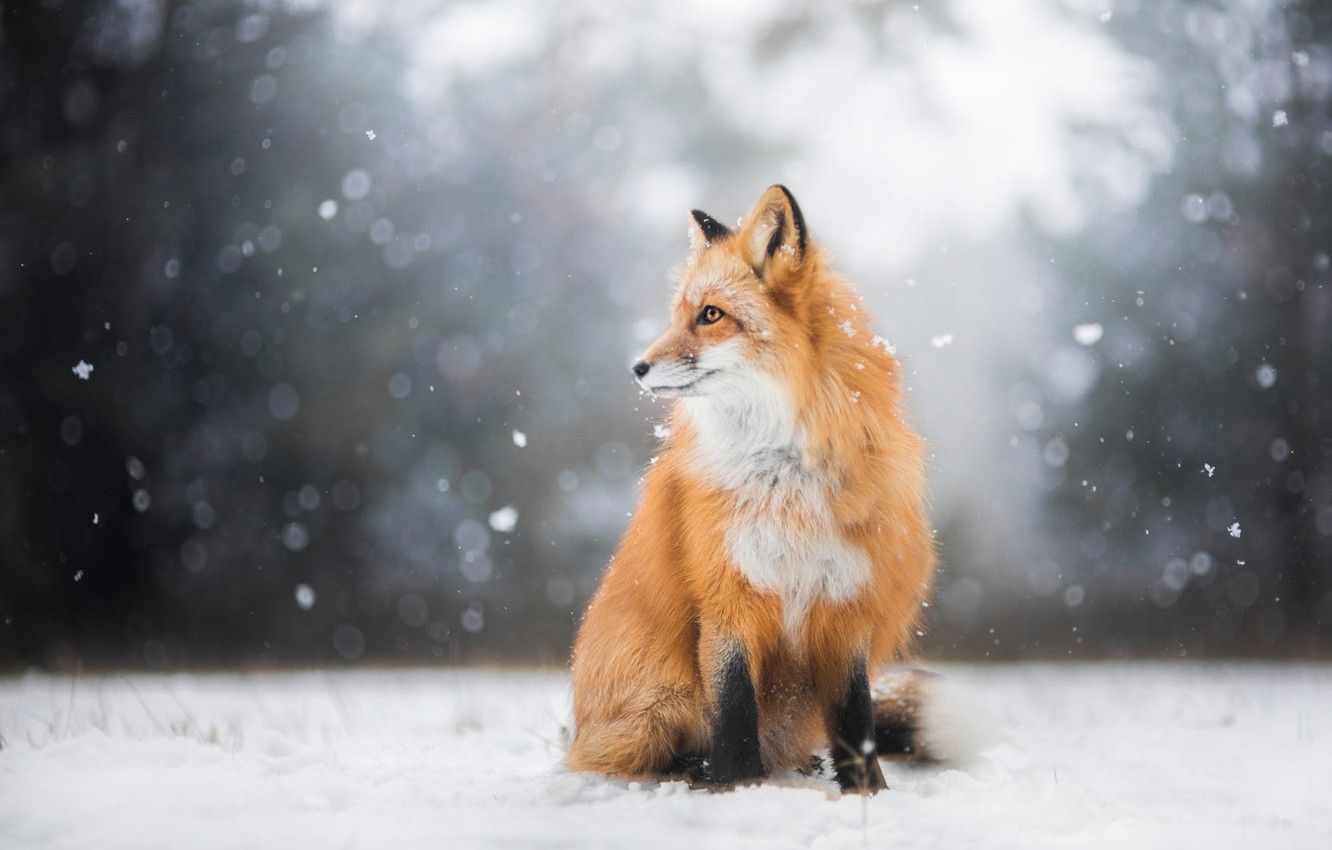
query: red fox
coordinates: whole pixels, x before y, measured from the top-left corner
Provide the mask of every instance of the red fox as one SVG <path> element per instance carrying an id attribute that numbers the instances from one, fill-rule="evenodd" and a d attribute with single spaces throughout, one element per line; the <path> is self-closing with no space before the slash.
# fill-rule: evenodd
<path id="1" fill-rule="evenodd" d="M 718 787 L 756 781 L 775 771 L 809 770 L 813 759 L 828 751 L 841 789 L 871 793 L 886 786 L 877 757 L 880 748 L 921 753 L 916 719 L 920 681 L 875 702 L 870 675 L 902 656 L 911 641 L 936 562 L 924 501 L 923 441 L 901 417 L 897 366 L 892 347 L 873 333 L 863 301 L 812 240 L 793 194 L 780 185 L 769 188 L 733 230 L 697 209 L 689 216 L 690 249 L 676 288 L 671 325 L 631 369 L 643 389 L 674 400 L 669 433 L 643 480 L 640 502 L 580 626 L 573 653 L 575 733 L 567 758 L 571 769 L 628 777 L 681 776 Z"/>

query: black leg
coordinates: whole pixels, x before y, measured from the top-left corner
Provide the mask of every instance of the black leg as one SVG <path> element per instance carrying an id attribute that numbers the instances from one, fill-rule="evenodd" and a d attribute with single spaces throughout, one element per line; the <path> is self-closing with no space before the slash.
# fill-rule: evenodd
<path id="1" fill-rule="evenodd" d="M 887 787 L 878 761 L 873 720 L 872 706 L 865 657 L 859 657 L 853 662 L 845 691 L 839 703 L 834 709 L 831 726 L 833 762 L 837 779 L 843 791 L 857 791 L 863 793 L 872 793 Z"/>
<path id="2" fill-rule="evenodd" d="M 707 781 L 721 786 L 762 779 L 764 772 L 760 756 L 757 697 L 745 653 L 737 650 L 732 652 L 722 666 L 716 709 L 712 730 L 712 747 L 705 776 Z"/>

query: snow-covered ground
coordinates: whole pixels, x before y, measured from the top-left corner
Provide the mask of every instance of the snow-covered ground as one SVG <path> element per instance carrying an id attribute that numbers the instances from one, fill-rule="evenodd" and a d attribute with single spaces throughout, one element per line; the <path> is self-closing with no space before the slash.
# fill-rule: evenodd
<path id="1" fill-rule="evenodd" d="M 685 847 L 754 848 L 919 847 L 1100 848 L 1163 847 L 1332 848 L 1332 667 L 1089 664 L 949 667 L 946 675 L 978 696 L 1007 738 L 961 768 L 886 767 L 891 789 L 869 800 L 838 796 L 829 782 L 791 777 L 721 795 L 692 790 L 679 783 L 640 785 L 569 773 L 561 768 L 562 741 L 569 711 L 568 679 L 562 672 L 394 671 L 61 678 L 34 675 L 0 681 L 0 848 L 256 848 Z"/>

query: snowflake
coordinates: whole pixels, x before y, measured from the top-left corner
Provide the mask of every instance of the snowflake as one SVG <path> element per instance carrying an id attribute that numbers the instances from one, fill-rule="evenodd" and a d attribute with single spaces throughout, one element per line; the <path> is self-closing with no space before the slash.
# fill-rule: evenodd
<path id="1" fill-rule="evenodd" d="M 1203 463 L 1203 470 L 1206 474 L 1208 478 L 1212 478 L 1216 470 L 1216 467 L 1208 463 Z"/>
<path id="2" fill-rule="evenodd" d="M 872 342 L 873 345 L 880 348 L 889 354 L 896 354 L 896 347 L 885 338 L 879 335 L 874 335 Z"/>
<path id="3" fill-rule="evenodd" d="M 1099 323 L 1086 323 L 1077 325 L 1073 329 L 1073 335 L 1077 343 L 1084 346 L 1089 346 L 1093 345 L 1101 339 L 1103 335 L 1103 326 Z"/>
<path id="4" fill-rule="evenodd" d="M 373 129 L 369 129 L 365 131 L 366 139 L 373 141 L 376 137 L 376 133 Z"/>
<path id="5" fill-rule="evenodd" d="M 940 349 L 952 343 L 954 338 L 953 333 L 945 333 L 947 334 L 936 335 L 931 338 L 931 345 L 937 349 Z"/>
<path id="6" fill-rule="evenodd" d="M 512 440 L 514 445 L 520 448 L 527 446 L 527 437 L 525 433 L 515 429 L 512 433 Z"/>
<path id="7" fill-rule="evenodd" d="M 1234 538 L 1241 538 L 1242 530 L 1239 522 L 1235 521 L 1230 524 L 1227 529 L 1230 536 Z"/>
<path id="8" fill-rule="evenodd" d="M 856 332 L 855 327 L 852 321 L 847 319 L 839 323 L 839 327 L 845 332 L 848 337 L 854 337 Z"/>
<path id="9" fill-rule="evenodd" d="M 506 533 L 512 532 L 516 525 L 518 517 L 518 511 L 514 506 L 510 505 L 499 509 L 489 515 L 488 520 L 490 526 L 494 531 Z"/>
<path id="10" fill-rule="evenodd" d="M 94 370 L 94 366 L 81 359 L 71 370 L 80 380 L 89 380 L 91 374 Z"/>

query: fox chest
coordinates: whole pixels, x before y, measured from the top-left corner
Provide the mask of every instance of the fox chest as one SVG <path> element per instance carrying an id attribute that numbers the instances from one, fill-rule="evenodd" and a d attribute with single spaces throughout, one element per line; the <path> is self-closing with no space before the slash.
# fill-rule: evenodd
<path id="1" fill-rule="evenodd" d="M 728 509 L 724 521 L 725 545 L 731 564 L 757 591 L 774 594 L 781 599 L 783 624 L 789 634 L 798 630 L 816 601 L 846 602 L 857 596 L 870 580 L 871 566 L 865 552 L 840 536 L 828 496 L 832 484 L 823 473 L 805 464 L 804 441 L 784 385 L 761 372 L 754 372 L 722 393 L 706 399 L 685 399 L 685 410 L 697 436 L 689 461 L 699 476 L 726 493 Z"/>
<path id="2" fill-rule="evenodd" d="M 855 597 L 870 580 L 870 562 L 862 549 L 844 540 L 838 532 L 824 486 L 817 475 L 802 467 L 796 455 L 755 464 L 755 469 L 733 490 L 733 508 L 726 522 L 726 546 L 733 566 L 759 591 L 775 594 L 781 599 L 784 625 L 787 631 L 797 630 L 815 601 L 846 602 Z"/>

